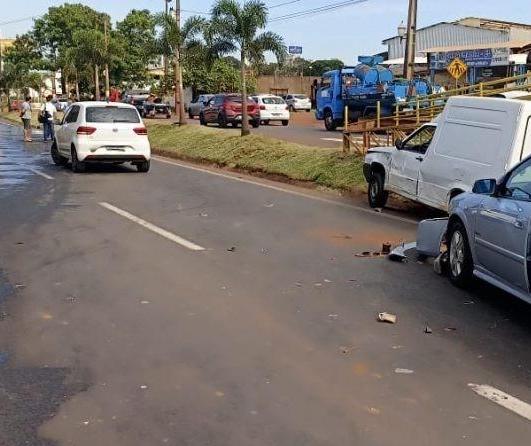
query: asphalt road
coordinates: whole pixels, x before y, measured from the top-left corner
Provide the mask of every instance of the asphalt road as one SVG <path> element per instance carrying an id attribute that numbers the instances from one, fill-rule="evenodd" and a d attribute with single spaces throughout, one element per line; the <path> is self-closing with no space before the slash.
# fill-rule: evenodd
<path id="1" fill-rule="evenodd" d="M 144 446 L 149 445 L 334 445 L 528 445 L 531 423 L 525 416 L 531 402 L 531 308 L 483 284 L 468 292 L 457 290 L 427 264 L 391 262 L 384 258 L 359 258 L 355 253 L 378 250 L 383 241 L 413 240 L 416 228 L 414 215 L 374 212 L 352 201 L 288 186 L 161 159 L 153 161 L 151 173 L 140 174 L 126 167 L 95 168 L 80 176 L 51 164 L 43 143 L 21 144 L 19 128 L 0 126 L 0 445 Z M 475 393 L 469 384 L 489 385 L 519 399 L 499 399 L 507 408 Z M 379 311 L 395 312 L 399 319 L 395 325 L 376 322 Z M 434 333 L 423 333 L 427 323 Z"/>

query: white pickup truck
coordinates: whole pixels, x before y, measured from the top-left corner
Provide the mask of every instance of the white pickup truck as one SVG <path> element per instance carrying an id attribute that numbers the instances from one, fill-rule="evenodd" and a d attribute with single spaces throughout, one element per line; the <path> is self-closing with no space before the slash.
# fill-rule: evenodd
<path id="1" fill-rule="evenodd" d="M 499 178 L 512 167 L 531 154 L 531 101 L 513 99 L 470 97 L 451 97 L 436 122 L 423 125 L 404 140 L 397 140 L 394 147 L 380 147 L 369 150 L 365 157 L 364 175 L 368 183 L 368 199 L 371 207 L 384 207 L 390 191 L 410 199 L 446 211 L 451 198 L 463 192 L 471 191 L 475 181 L 482 178 Z"/>

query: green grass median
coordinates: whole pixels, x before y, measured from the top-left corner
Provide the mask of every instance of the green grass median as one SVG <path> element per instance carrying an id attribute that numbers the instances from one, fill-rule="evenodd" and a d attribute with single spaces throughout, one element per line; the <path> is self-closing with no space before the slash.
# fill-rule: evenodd
<path id="1" fill-rule="evenodd" d="M 292 180 L 312 182 L 319 185 L 342 190 L 357 189 L 365 185 L 362 170 L 363 159 L 355 155 L 345 155 L 337 150 L 315 148 L 253 134 L 242 138 L 236 131 L 200 127 L 193 125 L 178 127 L 165 124 L 149 123 L 149 136 L 154 153 L 172 157 L 214 164 L 221 166 L 278 176 Z"/>

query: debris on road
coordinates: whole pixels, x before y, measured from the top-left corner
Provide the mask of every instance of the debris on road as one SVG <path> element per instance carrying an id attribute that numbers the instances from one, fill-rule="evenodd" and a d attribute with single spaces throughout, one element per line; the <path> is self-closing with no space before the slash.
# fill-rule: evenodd
<path id="1" fill-rule="evenodd" d="M 314 283 L 314 286 L 317 287 L 322 287 L 322 283 L 317 282 L 319 283 Z"/>
<path id="2" fill-rule="evenodd" d="M 232 246 L 234 247 L 227 248 L 227 251 L 230 252 L 234 252 L 236 251 L 236 247 Z"/>
<path id="3" fill-rule="evenodd" d="M 332 281 L 328 279 L 324 279 L 324 282 L 327 283 L 331 283 Z"/>
<path id="4" fill-rule="evenodd" d="M 416 248 L 416 242 L 412 242 L 408 243 L 403 243 L 400 245 L 396 247 L 390 252 L 388 256 L 389 260 L 400 262 L 403 262 L 407 260 L 406 254 L 406 251 Z"/>
<path id="5" fill-rule="evenodd" d="M 344 355 L 346 355 L 350 353 L 350 348 L 346 346 L 340 346 L 339 349 L 340 353 Z"/>
<path id="6" fill-rule="evenodd" d="M 402 368 L 396 368 L 395 371 L 396 374 L 413 374 L 414 372 L 414 370 Z"/>
<path id="7" fill-rule="evenodd" d="M 332 313 L 333 314 L 329 314 L 328 317 L 331 320 L 337 320 L 339 316 L 338 314 Z"/>
<path id="8" fill-rule="evenodd" d="M 428 334 L 432 334 L 433 332 L 431 328 L 427 325 L 426 324 L 424 331 L 424 333 Z"/>
<path id="9" fill-rule="evenodd" d="M 145 305 L 146 304 L 150 304 L 150 301 L 146 300 L 142 300 L 140 303 Z"/>
<path id="10" fill-rule="evenodd" d="M 446 331 L 449 332 L 457 331 L 457 328 L 453 327 L 447 327 L 443 329 Z"/>
<path id="11" fill-rule="evenodd" d="M 390 254 L 391 248 L 391 244 L 390 242 L 386 242 L 382 244 L 382 248 L 381 253 L 382 255 L 386 255 Z"/>
<path id="12" fill-rule="evenodd" d="M 270 208 L 274 207 L 274 203 L 270 202 L 268 202 L 264 204 L 264 207 Z"/>
<path id="13" fill-rule="evenodd" d="M 384 322 L 394 324 L 397 322 L 397 316 L 393 314 L 385 312 L 380 312 L 382 313 L 378 313 L 377 320 L 380 322 Z"/>
<path id="14" fill-rule="evenodd" d="M 297 282 L 294 284 L 298 287 L 302 287 L 302 283 L 301 282 Z"/>
<path id="15" fill-rule="evenodd" d="M 202 217 L 208 217 L 208 213 L 204 211 L 202 211 L 199 215 Z"/>
<path id="16" fill-rule="evenodd" d="M 434 270 L 436 274 L 442 275 L 446 269 L 448 262 L 448 252 L 446 251 L 437 256 L 434 261 Z"/>
<path id="17" fill-rule="evenodd" d="M 21 289 L 27 287 L 23 284 L 15 284 L 15 288 L 17 289 Z"/>

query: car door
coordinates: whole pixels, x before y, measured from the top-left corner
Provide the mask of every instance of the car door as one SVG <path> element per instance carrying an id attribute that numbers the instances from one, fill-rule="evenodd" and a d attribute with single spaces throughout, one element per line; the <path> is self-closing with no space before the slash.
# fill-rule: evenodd
<path id="1" fill-rule="evenodd" d="M 65 117 L 58 133 L 60 134 L 58 144 L 58 149 L 60 153 L 68 155 L 70 154 L 70 149 L 73 136 L 76 132 L 78 127 L 77 122 L 79 118 L 80 109 L 80 105 L 72 105 L 69 109 Z"/>
<path id="2" fill-rule="evenodd" d="M 520 291 L 529 292 L 528 271 L 528 266 L 530 242 L 529 238 L 531 209 L 531 159 L 528 159 L 508 174 L 498 193 L 492 196 L 486 196 L 480 205 L 476 218 L 474 234 L 474 240 L 478 269 L 502 281 L 507 285 Z"/>
<path id="3" fill-rule="evenodd" d="M 418 180 L 420 167 L 433 136 L 436 127 L 427 125 L 422 127 L 407 138 L 392 155 L 389 173 L 389 183 L 401 192 L 411 196 L 417 196 L 418 190 Z"/>

